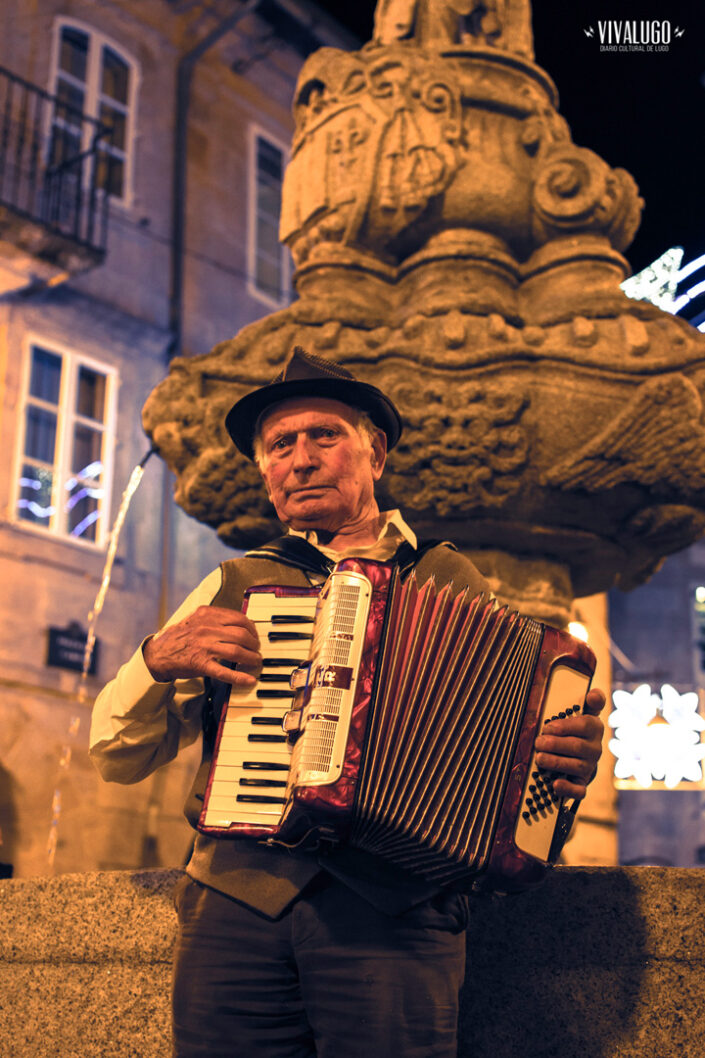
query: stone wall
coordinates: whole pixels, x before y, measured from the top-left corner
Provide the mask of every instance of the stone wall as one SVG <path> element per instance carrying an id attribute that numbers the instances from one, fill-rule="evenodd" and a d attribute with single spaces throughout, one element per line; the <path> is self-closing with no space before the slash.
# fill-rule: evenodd
<path id="1" fill-rule="evenodd" d="M 702 1053 L 705 997 L 702 908 L 705 897 L 705 874 L 699 871 L 655 868 L 603 869 L 558 868 L 537 891 L 514 899 L 483 901 L 473 904 L 469 933 L 471 954 L 463 1000 L 460 1058 L 516 1058 L 527 1054 L 543 1058 L 667 1058 L 672 1055 L 694 1058 Z M 180 874 L 177 870 L 70 875 L 54 879 L 0 881 L 0 1051 L 15 1058 L 87 1058 L 168 1058 L 170 954 L 175 931 L 170 894 Z"/>

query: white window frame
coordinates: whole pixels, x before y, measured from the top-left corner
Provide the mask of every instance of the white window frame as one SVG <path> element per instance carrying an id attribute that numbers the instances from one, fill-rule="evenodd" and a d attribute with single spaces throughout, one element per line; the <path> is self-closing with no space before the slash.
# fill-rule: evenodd
<path id="1" fill-rule="evenodd" d="M 111 503 L 114 463 L 119 376 L 116 368 L 39 334 L 26 334 L 23 345 L 22 394 L 17 433 L 17 443 L 14 463 L 10 518 L 13 524 L 22 529 L 37 534 L 44 539 L 66 542 L 93 550 L 105 550 L 110 534 Z M 57 432 L 54 456 L 54 476 L 52 488 L 52 505 L 54 512 L 48 525 L 41 525 L 20 517 L 18 507 L 21 489 L 20 480 L 24 463 L 28 404 L 42 405 L 29 394 L 32 364 L 32 351 L 35 346 L 62 358 L 62 367 L 57 418 Z M 79 370 L 82 366 L 99 373 L 106 378 L 105 413 L 102 425 L 101 460 L 103 466 L 102 481 L 103 494 L 99 501 L 100 516 L 96 523 L 96 539 L 92 540 L 73 535 L 67 528 L 67 516 L 60 498 L 65 484 L 72 475 L 71 464 L 73 432 L 74 423 L 85 421 L 75 411 L 76 391 Z M 85 420 L 92 429 L 96 429 L 96 420 Z"/>
<path id="2" fill-rule="evenodd" d="M 111 152 L 124 158 L 124 182 L 121 196 L 110 195 L 110 203 L 130 209 L 134 201 L 134 166 L 137 105 L 140 71 L 136 60 L 113 39 L 90 25 L 76 18 L 60 17 L 55 20 L 49 85 L 48 89 L 51 95 L 57 95 L 58 76 L 85 91 L 84 115 L 99 120 L 100 106 L 102 98 L 100 87 L 101 62 L 103 46 L 110 47 L 129 68 L 128 101 L 126 106 L 125 149 L 113 148 Z M 60 68 L 59 63 L 62 29 L 74 29 L 88 37 L 89 43 L 86 76 L 86 82 L 74 81 L 70 74 Z M 85 129 L 82 147 L 85 151 L 90 146 L 90 129 Z M 107 99 L 111 106 L 122 109 L 122 105 Z"/>
<path id="3" fill-rule="evenodd" d="M 275 298 L 267 291 L 258 286 L 257 280 L 257 139 L 262 138 L 282 153 L 282 173 L 283 175 L 289 160 L 288 146 L 261 126 L 251 122 L 249 128 L 248 163 L 248 293 L 271 308 L 277 309 L 288 306 L 291 301 L 291 289 L 292 269 L 290 252 L 286 246 L 280 243 L 282 278 L 280 298 Z"/>

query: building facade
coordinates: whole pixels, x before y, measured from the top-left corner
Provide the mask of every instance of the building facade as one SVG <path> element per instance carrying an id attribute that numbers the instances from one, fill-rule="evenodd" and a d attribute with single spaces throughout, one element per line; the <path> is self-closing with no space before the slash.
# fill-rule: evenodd
<path id="1" fill-rule="evenodd" d="M 68 0 L 7 0 L 0 56 L 0 435 L 5 456 L 0 465 L 0 607 L 4 632 L 0 652 L 0 871 L 19 875 L 181 863 L 191 838 L 180 812 L 195 762 L 193 753 L 133 788 L 107 787 L 100 781 L 86 755 L 91 703 L 100 686 L 205 574 L 229 554 L 212 531 L 185 517 L 171 499 L 172 484 L 159 459 L 146 460 L 144 477 L 126 515 L 102 612 L 95 626 L 97 645 L 89 675 L 80 676 L 90 615 L 103 579 L 110 532 L 132 469 L 149 454 L 140 422 L 141 407 L 175 355 L 196 355 L 292 300 L 290 263 L 278 240 L 280 190 L 292 128 L 290 107 L 297 75 L 304 57 L 321 45 L 355 46 L 338 26 L 307 2 L 216 0 Z"/>

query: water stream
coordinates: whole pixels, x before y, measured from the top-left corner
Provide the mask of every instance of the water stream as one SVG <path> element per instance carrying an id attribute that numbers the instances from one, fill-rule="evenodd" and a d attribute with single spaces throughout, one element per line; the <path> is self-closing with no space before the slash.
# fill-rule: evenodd
<path id="1" fill-rule="evenodd" d="M 95 645 L 97 621 L 102 611 L 110 582 L 119 539 L 132 498 L 142 479 L 148 461 L 157 449 L 151 448 L 133 470 L 122 496 L 118 512 L 111 530 L 101 582 L 92 608 L 88 615 L 88 630 L 77 696 L 77 704 L 84 707 L 88 701 L 87 678 Z M 58 838 L 58 829 L 61 818 L 62 804 L 61 782 L 71 763 L 73 748 L 81 723 L 81 714 L 76 714 L 70 718 L 66 739 L 62 747 L 59 762 L 59 775 L 52 800 L 52 817 L 47 845 L 47 856 L 49 869 L 53 874 Z"/>

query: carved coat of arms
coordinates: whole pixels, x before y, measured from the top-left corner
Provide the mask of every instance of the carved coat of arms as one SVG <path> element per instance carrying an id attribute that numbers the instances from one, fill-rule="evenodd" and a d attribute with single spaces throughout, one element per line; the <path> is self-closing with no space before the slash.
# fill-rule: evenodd
<path id="1" fill-rule="evenodd" d="M 380 236 L 391 241 L 416 221 L 432 200 L 449 186 L 460 163 L 461 109 L 459 89 L 451 76 L 441 78 L 426 57 L 400 46 L 374 58 L 375 52 L 348 56 L 349 62 L 332 64 L 325 48 L 308 63 L 296 97 L 297 132 L 284 186 L 280 237 L 289 243 L 298 262 L 305 260 L 311 244 L 321 241 L 363 245 L 369 241 L 378 245 Z"/>

